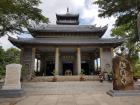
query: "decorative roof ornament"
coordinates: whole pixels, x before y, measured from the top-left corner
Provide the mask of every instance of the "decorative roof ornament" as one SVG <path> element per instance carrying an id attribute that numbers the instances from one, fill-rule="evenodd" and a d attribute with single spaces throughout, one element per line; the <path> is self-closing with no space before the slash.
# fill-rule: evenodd
<path id="1" fill-rule="evenodd" d="M 64 14 L 56 14 L 56 19 L 57 17 L 56 22 L 56 24 L 59 25 L 79 25 L 79 14 L 73 14 L 69 12 L 69 8 L 67 6 L 67 12 Z"/>
<path id="2" fill-rule="evenodd" d="M 67 13 L 69 13 L 69 7 L 67 7 Z"/>

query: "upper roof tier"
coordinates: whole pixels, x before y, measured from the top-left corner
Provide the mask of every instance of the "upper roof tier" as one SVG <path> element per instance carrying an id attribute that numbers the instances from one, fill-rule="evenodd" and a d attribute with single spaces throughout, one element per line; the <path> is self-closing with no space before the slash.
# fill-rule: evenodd
<path id="1" fill-rule="evenodd" d="M 45 37 L 49 35 L 54 35 L 51 33 L 55 33 L 55 35 L 63 35 L 63 33 L 68 34 L 73 33 L 71 34 L 75 36 L 76 34 L 77 36 L 77 32 L 79 36 L 81 35 L 85 35 L 89 34 L 87 35 L 102 37 L 104 33 L 105 33 L 107 29 L 107 25 L 103 27 L 96 27 L 92 25 L 47 25 L 45 26 L 39 26 L 32 28 L 28 28 L 29 32 L 31 33 L 33 37 Z"/>
<path id="2" fill-rule="evenodd" d="M 31 33 L 33 37 L 46 37 L 50 36 L 48 37 L 59 36 L 65 36 L 69 35 L 74 36 L 78 35 L 79 36 L 88 36 L 86 35 L 99 38 L 103 36 L 103 35 L 106 31 L 107 30 L 107 26 L 102 27 L 98 27 L 91 25 L 79 25 L 79 14 L 73 14 L 69 13 L 69 9 L 67 7 L 67 13 L 65 14 L 56 14 L 57 21 L 56 19 L 56 21 L 57 25 L 40 25 L 33 27 L 29 27 L 28 29 L 30 33 Z"/>
<path id="3" fill-rule="evenodd" d="M 65 14 L 56 14 L 56 20 L 57 18 L 56 23 L 56 24 L 61 25 L 79 25 L 79 14 L 73 14 L 69 13 L 69 8 L 67 8 L 67 13 Z"/>

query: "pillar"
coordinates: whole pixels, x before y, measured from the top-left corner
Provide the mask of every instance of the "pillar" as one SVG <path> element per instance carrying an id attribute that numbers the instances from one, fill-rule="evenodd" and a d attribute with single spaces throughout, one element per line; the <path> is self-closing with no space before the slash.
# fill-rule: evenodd
<path id="1" fill-rule="evenodd" d="M 77 74 L 79 75 L 81 72 L 81 49 L 79 48 L 77 48 Z"/>
<path id="2" fill-rule="evenodd" d="M 55 53 L 55 72 L 58 76 L 59 70 L 59 48 L 56 48 Z"/>
<path id="3" fill-rule="evenodd" d="M 36 69 L 37 73 L 39 71 L 38 66 L 39 68 L 39 64 L 38 59 L 37 57 Z"/>
<path id="4" fill-rule="evenodd" d="M 97 57 L 96 59 L 96 63 L 97 69 L 96 67 L 97 71 L 99 70 L 98 59 Z"/>
<path id="5" fill-rule="evenodd" d="M 21 55 L 21 59 L 22 69 L 22 79 L 25 80 L 30 80 L 34 74 L 32 73 L 34 73 L 35 65 L 35 48 L 29 48 L 31 47 L 27 48 L 22 48 L 21 53 L 22 51 Z"/>
<path id="6" fill-rule="evenodd" d="M 112 48 L 100 48 L 100 55 L 101 67 L 101 71 L 110 72 L 111 69 L 112 71 L 112 56 L 113 58 L 112 54 L 113 56 L 112 52 Z"/>
<path id="7" fill-rule="evenodd" d="M 74 62 L 73 60 L 74 66 L 73 71 L 73 75 L 77 75 L 78 74 L 77 71 L 77 55 L 78 54 L 74 55 Z"/>
<path id="8" fill-rule="evenodd" d="M 63 75 L 63 65 L 62 60 L 62 56 L 60 57 L 59 55 L 59 75 Z"/>
<path id="9" fill-rule="evenodd" d="M 95 68 L 95 60 L 93 58 L 90 62 L 90 69 L 91 71 L 92 69 L 91 74 L 94 74 L 96 69 Z"/>

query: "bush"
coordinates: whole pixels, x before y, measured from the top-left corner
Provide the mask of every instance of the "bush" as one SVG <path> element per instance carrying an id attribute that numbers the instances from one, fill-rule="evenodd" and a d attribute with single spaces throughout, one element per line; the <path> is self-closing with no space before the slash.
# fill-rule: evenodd
<path id="1" fill-rule="evenodd" d="M 0 79 L 5 75 L 5 71 L 3 67 L 0 66 Z"/>
<path id="2" fill-rule="evenodd" d="M 140 77 L 140 62 L 138 62 L 135 66 L 133 73 L 133 76 L 136 77 Z"/>

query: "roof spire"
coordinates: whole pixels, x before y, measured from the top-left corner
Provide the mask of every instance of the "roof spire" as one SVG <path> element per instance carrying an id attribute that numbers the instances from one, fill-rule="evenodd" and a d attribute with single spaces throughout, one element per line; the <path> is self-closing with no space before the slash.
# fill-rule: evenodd
<path id="1" fill-rule="evenodd" d="M 67 7 L 67 13 L 69 13 L 69 7 Z"/>

